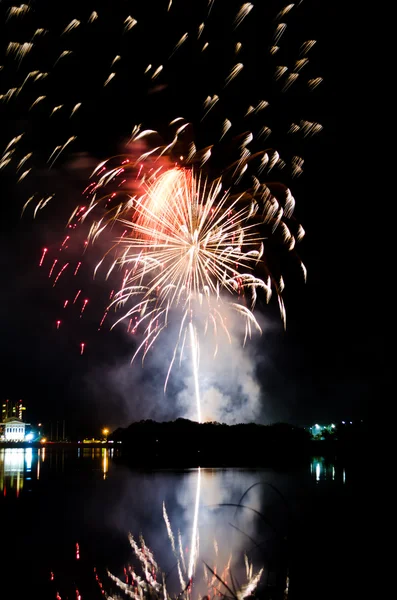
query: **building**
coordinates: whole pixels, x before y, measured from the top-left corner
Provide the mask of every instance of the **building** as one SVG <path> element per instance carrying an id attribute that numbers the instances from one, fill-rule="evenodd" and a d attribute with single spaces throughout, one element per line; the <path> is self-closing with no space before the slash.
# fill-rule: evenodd
<path id="1" fill-rule="evenodd" d="M 18 442 L 25 441 L 25 423 L 21 420 L 17 418 L 11 417 L 4 421 L 4 430 L 3 437 L 4 441 L 9 442 Z"/>
<path id="2" fill-rule="evenodd" d="M 2 422 L 4 423 L 7 418 L 16 418 L 22 421 L 23 417 L 23 411 L 27 410 L 23 403 L 22 399 L 16 402 L 15 403 L 11 402 L 7 399 L 2 405 Z"/>

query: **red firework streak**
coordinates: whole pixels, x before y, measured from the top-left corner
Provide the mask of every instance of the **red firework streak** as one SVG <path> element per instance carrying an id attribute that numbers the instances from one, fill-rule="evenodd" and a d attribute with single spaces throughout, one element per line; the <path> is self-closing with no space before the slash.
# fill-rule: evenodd
<path id="1" fill-rule="evenodd" d="M 48 277 L 51 278 L 52 274 L 56 264 L 58 261 L 58 259 L 55 259 L 50 270 L 49 275 Z"/>
<path id="2" fill-rule="evenodd" d="M 56 320 L 56 325 L 57 329 L 59 329 L 61 322 L 59 319 L 57 322 Z"/>
<path id="3" fill-rule="evenodd" d="M 88 303 L 88 299 L 85 299 L 83 303 L 83 304 L 80 314 L 80 318 L 81 318 L 86 307 Z"/>
<path id="4" fill-rule="evenodd" d="M 74 305 L 76 301 L 80 294 L 82 290 L 81 289 L 79 290 L 78 291 L 73 301 L 73 303 Z"/>
<path id="5" fill-rule="evenodd" d="M 69 300 L 65 300 L 63 307 L 63 309 L 64 307 L 65 309 L 68 304 Z"/>
<path id="6" fill-rule="evenodd" d="M 70 263 L 66 263 L 60 270 L 58 274 L 55 279 L 53 286 L 54 288 L 58 280 L 62 274 L 65 269 L 66 269 L 69 264 Z"/>
<path id="7" fill-rule="evenodd" d="M 100 330 L 105 319 L 108 313 L 108 311 L 105 311 L 105 312 L 99 325 L 98 331 Z"/>
<path id="8" fill-rule="evenodd" d="M 41 267 L 43 263 L 45 256 L 48 250 L 47 248 L 44 248 L 42 254 L 41 259 L 39 263 L 40 268 Z"/>
<path id="9" fill-rule="evenodd" d="M 80 354 L 83 355 L 85 347 L 85 343 L 81 343 L 80 346 L 81 349 Z"/>
<path id="10" fill-rule="evenodd" d="M 78 262 L 77 266 L 74 273 L 74 277 L 76 275 L 82 263 L 80 262 Z"/>
<path id="11" fill-rule="evenodd" d="M 76 560 L 79 560 L 80 558 L 79 544 L 77 542 L 76 544 Z"/>
<path id="12" fill-rule="evenodd" d="M 60 250 L 64 247 L 66 243 L 70 238 L 70 236 L 66 236 L 66 237 L 63 242 L 60 248 Z"/>

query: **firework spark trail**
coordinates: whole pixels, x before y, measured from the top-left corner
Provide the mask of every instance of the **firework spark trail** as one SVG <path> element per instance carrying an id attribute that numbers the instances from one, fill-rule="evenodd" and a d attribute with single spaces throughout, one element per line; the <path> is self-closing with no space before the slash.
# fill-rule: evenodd
<path id="1" fill-rule="evenodd" d="M 54 281 L 53 286 L 54 287 L 64 271 L 68 267 L 69 263 L 65 263 L 67 264 L 63 265 L 56 277 Z"/>
<path id="2" fill-rule="evenodd" d="M 46 248 L 44 248 L 42 254 L 39 264 L 40 268 L 42 266 L 45 256 L 48 251 L 48 249 Z"/>
<path id="3" fill-rule="evenodd" d="M 189 330 L 191 347 L 191 351 L 193 370 L 195 393 L 197 409 L 197 419 L 198 423 L 202 423 L 201 410 L 200 394 L 199 383 L 198 355 L 199 349 L 197 339 L 197 334 L 194 327 L 192 321 L 189 324 Z"/>
<path id="4" fill-rule="evenodd" d="M 194 514 L 191 539 L 190 558 L 189 557 L 188 576 L 190 582 L 192 578 L 195 568 L 198 552 L 198 526 L 199 506 L 200 502 L 201 480 L 201 469 L 202 468 L 198 467 L 197 478 L 196 493 Z"/>
<path id="5" fill-rule="evenodd" d="M 237 300 L 228 303 L 246 323 L 245 339 L 259 326 L 252 312 L 258 290 L 263 289 L 268 302 L 272 288 L 277 294 L 282 318 L 285 326 L 285 310 L 281 297 L 283 284 L 281 276 L 268 271 L 262 260 L 263 245 L 254 222 L 249 224 L 249 210 L 257 220 L 271 224 L 271 233 L 283 234 L 283 245 L 291 251 L 299 237 L 292 234 L 285 223 L 286 207 L 276 199 L 266 197 L 267 191 L 247 167 L 260 161 L 256 176 L 286 164 L 274 149 L 258 150 L 255 146 L 275 132 L 262 123 L 248 135 L 237 130 L 239 119 L 237 114 L 233 121 L 236 136 L 244 138 L 238 160 L 224 170 L 233 180 L 227 179 L 232 194 L 236 194 L 233 185 L 252 178 L 256 192 L 245 190 L 242 194 L 244 200 L 233 205 L 232 197 L 202 182 L 195 187 L 196 174 L 188 176 L 193 164 L 202 166 L 216 154 L 216 143 L 209 138 L 204 149 L 197 149 L 193 140 L 186 148 L 182 136 L 188 135 L 188 125 L 180 116 L 170 122 L 179 128 L 170 143 L 143 152 L 139 172 L 136 164 L 132 164 L 138 187 L 143 182 L 149 186 L 148 192 L 121 201 L 116 209 L 112 203 L 116 194 L 107 194 L 106 204 L 96 194 L 100 188 L 118 179 L 122 194 L 128 187 L 129 179 L 122 175 L 127 167 L 124 163 L 112 171 L 104 167 L 97 174 L 101 182 L 86 194 L 91 200 L 88 209 L 81 208 L 71 229 L 86 218 L 94 220 L 90 243 L 117 221 L 127 221 L 129 234 L 119 246 L 120 251 L 113 267 L 127 267 L 128 276 L 116 290 L 114 301 L 105 309 L 121 307 L 139 298 L 125 316 L 133 323 L 133 333 L 140 327 L 145 338 L 141 351 L 148 352 L 171 318 L 171 311 L 178 310 L 181 326 L 179 341 L 182 350 L 187 336 L 191 343 L 197 405 L 199 409 L 198 359 L 201 330 L 212 324 L 214 331 L 221 332 L 230 340 L 224 309 L 227 295 Z M 63 45 L 48 46 L 48 61 L 57 69 L 69 69 L 69 61 L 63 60 L 73 54 L 79 63 L 82 47 L 73 43 L 87 31 L 103 27 L 101 18 L 93 25 L 99 14 L 93 10 L 85 22 L 68 17 L 57 32 L 44 29 L 35 17 L 38 13 L 23 5 L 9 9 L 7 19 L 29 23 L 29 40 L 25 42 L 23 34 L 14 38 L 14 29 L 3 48 L 17 74 L 22 61 L 32 61 L 40 58 L 40 44 L 50 42 L 55 33 Z M 1 99 L 12 104 L 17 96 L 21 106 L 26 95 L 25 110 L 32 110 L 32 118 L 41 120 L 40 114 L 53 115 L 54 128 L 66 118 L 69 129 L 61 128 L 63 139 L 52 140 L 46 151 L 50 169 L 77 138 L 70 126 L 78 125 L 79 117 L 69 119 L 82 107 L 77 91 L 69 101 L 61 94 L 55 98 L 51 87 L 52 71 L 44 63 L 32 65 L 33 70 L 9 84 Z M 170 22 L 164 28 L 163 52 L 145 70 L 149 87 L 160 74 L 166 85 L 172 85 L 165 77 L 169 64 L 178 72 L 182 55 L 196 56 L 198 72 L 208 64 L 201 51 L 208 48 L 204 32 L 210 31 L 214 0 L 205 0 L 207 14 L 190 27 L 176 33 L 173 27 L 177 8 L 170 0 L 168 7 Z M 198 118 L 204 119 L 211 110 L 211 118 L 222 117 L 215 135 L 222 141 L 232 125 L 226 97 L 215 94 L 222 86 L 235 85 L 250 72 L 249 55 L 243 53 L 244 69 L 240 58 L 228 58 L 217 87 L 200 94 L 199 104 L 208 96 Z M 292 85 L 304 85 L 309 91 L 318 87 L 323 79 L 310 71 L 309 58 L 317 41 L 310 39 L 300 45 L 298 56 L 276 68 L 277 91 L 286 93 Z M 231 36 L 237 30 L 240 41 L 231 40 L 235 56 L 248 46 L 246 35 L 259 8 L 248 2 L 230 9 Z M 278 52 L 292 29 L 289 17 L 294 5 L 289 4 L 275 13 L 269 47 L 270 56 Z M 21 172 L 27 159 L 34 168 L 34 156 L 25 150 L 23 158 L 14 147 L 23 134 L 15 130 L 16 136 L 0 158 L 0 169 L 15 162 L 19 182 L 26 181 L 31 169 Z M 95 85 L 94 93 L 115 94 L 113 65 L 117 65 L 117 77 L 125 61 L 113 47 L 106 68 Z M 127 13 L 117 18 L 120 32 L 125 31 L 125 41 L 136 38 L 147 24 L 143 16 L 138 21 Z M 249 119 L 251 129 L 256 114 L 269 104 L 248 95 L 241 117 Z M 305 138 L 320 132 L 321 124 L 302 120 L 299 125 L 292 124 L 289 132 Z M 54 194 L 44 197 L 36 192 L 24 205 L 22 213 L 34 198 L 36 205 L 34 216 L 46 206 Z M 303 159 L 295 154 L 287 163 L 295 177 L 303 172 Z M 152 130 L 141 131 L 137 124 L 131 139 L 139 140 L 158 133 Z M 179 171 L 169 167 L 176 164 L 185 165 L 185 183 Z M 150 19 L 164 19 L 164 11 L 150 11 Z M 257 266 L 267 272 L 264 280 L 254 276 Z M 186 196 L 185 207 L 179 197 L 173 198 L 179 187 Z M 103 220 L 96 220 L 96 207 L 105 208 Z M 207 200 L 216 216 L 204 215 Z M 33 85 L 41 90 L 27 96 L 26 89 Z M 76 69 L 73 65 L 71 81 L 66 82 L 72 91 Z M 195 201 L 194 194 L 205 197 L 201 204 Z M 205 313 L 205 327 L 196 321 Z M 152 169 L 145 169 L 145 159 L 151 160 Z M 228 211 L 233 215 L 230 224 L 224 216 Z M 166 170 L 159 160 L 168 160 Z M 306 279 L 306 268 L 299 264 Z M 243 294 L 251 297 L 251 306 Z M 214 52 L 212 42 L 207 52 Z M 171 30 L 175 39 L 168 39 Z"/>
<path id="6" fill-rule="evenodd" d="M 222 187 L 219 180 L 210 186 L 190 171 L 178 168 L 169 170 L 160 176 L 137 202 L 135 221 L 120 220 L 131 228 L 131 235 L 119 241 L 121 248 L 126 247 L 119 260 L 120 265 L 126 267 L 122 285 L 110 305 L 118 308 L 136 297 L 141 297 L 115 324 L 126 318 L 138 316 L 136 327 L 145 326 L 144 339 L 136 351 L 132 360 L 143 350 L 143 358 L 167 324 L 170 310 L 176 307 L 181 313 L 181 326 L 178 344 L 184 345 L 185 329 L 196 315 L 196 311 L 205 313 L 214 325 L 214 329 L 224 330 L 230 340 L 223 315 L 222 289 L 232 294 L 250 291 L 254 306 L 258 287 L 269 291 L 268 284 L 251 273 L 242 271 L 246 267 L 249 271 L 260 258 L 262 250 L 262 239 L 249 220 L 253 211 L 252 205 L 237 208 L 239 197 L 231 202 L 227 193 L 221 196 Z M 189 332 L 193 358 L 197 411 L 200 421 L 201 416 L 198 380 L 198 336 L 192 324 Z M 260 329 L 252 311 L 234 301 L 230 306 L 245 320 L 246 336 L 251 336 L 252 328 Z"/>

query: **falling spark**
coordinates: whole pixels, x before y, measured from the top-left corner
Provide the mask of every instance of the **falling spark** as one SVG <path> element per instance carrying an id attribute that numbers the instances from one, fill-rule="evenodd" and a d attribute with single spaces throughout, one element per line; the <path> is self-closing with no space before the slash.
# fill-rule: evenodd
<path id="1" fill-rule="evenodd" d="M 137 24 L 137 20 L 135 20 L 132 16 L 128 16 L 125 20 L 124 23 L 125 25 L 124 30 L 125 32 L 131 29 Z"/>
<path id="2" fill-rule="evenodd" d="M 235 54 L 237 55 L 240 51 L 242 47 L 242 43 L 238 42 L 237 42 L 235 46 Z"/>
<path id="3" fill-rule="evenodd" d="M 26 170 L 25 170 L 21 175 L 17 181 L 17 183 L 20 183 L 28 174 L 31 170 L 31 168 L 30 168 Z"/>
<path id="4" fill-rule="evenodd" d="M 8 10 L 8 16 L 7 20 L 15 16 L 15 17 L 19 17 L 25 15 L 31 10 L 29 6 L 25 4 L 21 4 L 18 8 L 18 6 L 11 6 Z"/>
<path id="5" fill-rule="evenodd" d="M 292 176 L 295 177 L 300 176 L 303 172 L 303 167 L 304 161 L 301 157 L 297 156 L 293 156 L 292 159 Z"/>
<path id="6" fill-rule="evenodd" d="M 285 23 L 279 23 L 276 28 L 274 36 L 274 43 L 276 46 L 281 37 L 286 30 L 287 26 Z"/>
<path id="7" fill-rule="evenodd" d="M 276 17 L 276 21 L 277 20 L 285 15 L 288 14 L 295 5 L 294 3 L 288 5 L 281 10 Z"/>
<path id="8" fill-rule="evenodd" d="M 112 72 L 108 77 L 105 82 L 104 85 L 104 87 L 115 77 L 116 73 L 114 72 Z"/>
<path id="9" fill-rule="evenodd" d="M 253 4 L 249 3 L 244 3 L 240 8 L 234 21 L 235 29 L 241 24 L 244 19 L 250 12 L 253 8 Z"/>
<path id="10" fill-rule="evenodd" d="M 67 307 L 69 300 L 65 300 L 63 307 L 65 309 Z"/>
<path id="11" fill-rule="evenodd" d="M 63 31 L 61 34 L 62 35 L 66 34 L 70 32 L 74 29 L 80 25 L 80 21 L 76 20 L 78 19 L 73 19 L 67 26 Z"/>
<path id="12" fill-rule="evenodd" d="M 18 164 L 16 171 L 18 172 L 24 164 L 33 154 L 34 153 L 29 153 L 23 157 Z"/>
<path id="13" fill-rule="evenodd" d="M 225 87 L 240 73 L 244 66 L 242 63 L 237 63 L 232 69 L 228 77 L 226 78 L 225 83 Z"/>
<path id="14" fill-rule="evenodd" d="M 56 284 L 60 277 L 67 267 L 68 267 L 69 263 L 66 263 L 61 269 L 56 277 L 54 282 L 53 286 L 54 288 Z"/>
<path id="15" fill-rule="evenodd" d="M 205 120 L 204 119 L 211 110 L 219 100 L 219 98 L 216 94 L 212 97 L 208 96 L 204 103 L 204 108 L 207 109 L 202 118 L 201 121 Z"/>
<path id="16" fill-rule="evenodd" d="M 288 75 L 286 79 L 283 87 L 282 90 L 285 91 L 296 81 L 299 76 L 299 74 L 297 73 L 292 73 Z"/>
<path id="17" fill-rule="evenodd" d="M 0 95 L 0 99 L 6 102 L 9 102 L 13 96 L 13 95 L 17 93 L 17 89 L 19 88 L 11 88 L 4 94 Z"/>
<path id="18" fill-rule="evenodd" d="M 225 135 L 232 125 L 231 121 L 229 119 L 225 119 L 223 123 L 222 132 L 220 139 L 221 140 Z"/>
<path id="19" fill-rule="evenodd" d="M 76 136 L 71 136 L 65 143 L 63 146 L 57 146 L 52 153 L 49 158 L 47 162 L 49 163 L 52 157 L 53 156 L 55 157 L 54 158 L 50 164 L 49 168 L 51 168 L 60 155 L 67 146 L 76 139 Z M 54 154 L 58 151 L 56 155 Z"/>
<path id="20" fill-rule="evenodd" d="M 17 42 L 9 42 L 6 53 L 10 54 L 14 53 L 17 59 L 19 59 L 19 65 L 23 59 L 33 48 L 34 44 L 30 42 L 25 42 L 21 44 Z"/>
<path id="21" fill-rule="evenodd" d="M 51 278 L 52 274 L 56 264 L 57 264 L 58 260 L 56 259 L 55 259 L 50 270 L 49 275 L 48 277 Z"/>
<path id="22" fill-rule="evenodd" d="M 81 106 L 83 104 L 80 102 L 76 104 L 72 110 L 69 118 L 71 118 Z"/>
<path id="23" fill-rule="evenodd" d="M 99 326 L 98 331 L 100 330 L 103 324 L 103 323 L 105 320 L 108 313 L 108 311 L 105 311 L 105 312 L 100 322 Z"/>
<path id="24" fill-rule="evenodd" d="M 54 115 L 53 114 L 59 110 L 63 107 L 63 104 L 60 105 L 56 106 L 55 106 L 51 112 L 50 115 L 50 117 Z"/>
<path id="25" fill-rule="evenodd" d="M 59 319 L 57 322 L 56 320 L 56 325 L 57 329 L 59 329 L 61 322 Z"/>
<path id="26" fill-rule="evenodd" d="M 75 277 L 82 263 L 81 261 L 79 262 L 78 263 L 74 272 L 74 275 Z"/>
<path id="27" fill-rule="evenodd" d="M 181 45 L 185 42 L 188 37 L 188 33 L 185 33 L 180 39 L 175 46 L 172 52 L 169 57 L 170 58 L 171 58 Z"/>
<path id="28" fill-rule="evenodd" d="M 73 52 L 69 50 L 66 50 L 62 52 L 56 61 L 55 60 L 54 66 L 56 66 L 56 65 L 59 61 L 60 60 L 65 57 L 71 55 Z"/>
<path id="29" fill-rule="evenodd" d="M 278 66 L 277 68 L 276 66 L 275 78 L 277 79 L 281 78 L 283 74 L 285 74 L 288 69 L 286 66 Z"/>
<path id="30" fill-rule="evenodd" d="M 85 347 L 85 343 L 81 342 L 83 343 L 80 343 L 80 355 L 83 355 Z"/>
<path id="31" fill-rule="evenodd" d="M 160 73 L 163 69 L 163 65 L 160 65 L 155 71 L 152 76 L 151 79 L 155 79 Z"/>
<path id="32" fill-rule="evenodd" d="M 198 40 L 201 36 L 204 29 L 205 25 L 204 23 L 201 23 L 198 29 L 198 34 L 197 38 Z"/>
<path id="33" fill-rule="evenodd" d="M 79 290 L 78 291 L 73 301 L 73 303 L 74 305 L 77 300 L 82 290 L 81 289 Z"/>
<path id="34" fill-rule="evenodd" d="M 42 266 L 45 256 L 48 251 L 48 248 L 44 248 L 42 254 L 39 264 L 40 268 Z"/>
<path id="35" fill-rule="evenodd" d="M 300 54 L 303 55 L 310 51 L 316 43 L 316 40 L 308 40 L 302 44 L 300 50 Z"/>
<path id="36" fill-rule="evenodd" d="M 324 78 L 318 77 L 313 79 L 308 80 L 308 85 L 311 90 L 315 89 L 316 87 L 322 83 L 323 79 Z"/>
<path id="37" fill-rule="evenodd" d="M 308 58 L 304 58 L 302 59 L 298 59 L 300 60 L 296 61 L 294 69 L 296 71 L 300 71 L 309 61 L 309 59 Z"/>
<path id="38" fill-rule="evenodd" d="M 81 318 L 83 314 L 88 303 L 88 299 L 85 299 L 83 303 L 83 304 L 80 314 L 80 318 Z"/>
<path id="39" fill-rule="evenodd" d="M 202 52 L 206 50 L 209 45 L 208 41 L 207 43 L 206 41 L 204 45 L 203 44 Z"/>
<path id="40" fill-rule="evenodd" d="M 98 17 L 98 13 L 95 11 L 93 11 L 90 16 L 88 20 L 89 23 L 91 23 L 95 21 Z"/>
<path id="41" fill-rule="evenodd" d="M 34 33 L 32 39 L 36 39 L 34 38 L 44 35 L 46 35 L 48 32 L 49 31 L 43 28 L 38 28 Z"/>
<path id="42" fill-rule="evenodd" d="M 121 56 L 120 55 L 116 55 L 112 61 L 111 66 L 112 66 L 121 59 Z"/>

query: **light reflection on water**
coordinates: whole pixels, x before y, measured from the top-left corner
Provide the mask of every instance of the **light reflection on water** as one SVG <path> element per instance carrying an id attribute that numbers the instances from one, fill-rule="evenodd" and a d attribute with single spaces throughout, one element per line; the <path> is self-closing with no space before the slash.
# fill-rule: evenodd
<path id="1" fill-rule="evenodd" d="M 23 489 L 31 490 L 32 486 L 29 482 L 39 481 L 43 475 L 48 477 L 50 473 L 65 473 L 65 458 L 70 456 L 70 450 L 62 449 L 52 449 L 48 451 L 45 447 L 39 448 L 23 448 L 13 447 L 11 448 L 0 448 L 0 491 L 5 497 L 9 492 L 18 497 Z M 104 480 L 108 477 L 109 461 L 114 457 L 114 449 L 102 448 L 78 448 L 75 455 L 79 458 L 92 463 L 93 468 L 102 470 Z"/>
<path id="2" fill-rule="evenodd" d="M 345 484 L 346 482 L 346 468 L 338 466 L 322 457 L 313 457 L 310 464 L 310 472 L 313 479 L 318 483 L 328 481 Z"/>
<path id="3" fill-rule="evenodd" d="M 39 498 L 37 506 L 38 524 L 65 522 L 62 540 L 56 536 L 51 524 L 45 526 L 45 532 L 27 529 L 22 532 L 36 541 L 39 534 L 55 556 L 57 543 L 73 547 L 78 541 L 83 554 L 88 552 L 88 545 L 92 544 L 91 555 L 98 556 L 99 548 L 106 561 L 114 560 L 115 574 L 121 575 L 126 550 L 119 552 L 120 539 L 126 541 L 129 531 L 138 539 L 141 532 L 163 570 L 171 573 L 170 584 L 178 585 L 175 560 L 163 518 L 163 505 L 164 501 L 176 541 L 180 532 L 182 551 L 187 565 L 191 555 L 193 526 L 197 493 L 198 469 L 157 471 L 130 469 L 114 461 L 118 449 L 82 447 L 49 448 L 0 448 L 0 492 L 5 498 L 19 506 L 21 497 L 31 493 L 29 500 Z M 245 581 L 240 567 L 244 564 L 243 553 L 247 553 L 258 566 L 262 566 L 264 555 L 270 555 L 273 561 L 282 547 L 288 511 L 293 509 L 293 497 L 303 480 L 307 485 L 316 486 L 326 482 L 336 486 L 347 482 L 345 469 L 320 457 L 311 459 L 310 465 L 295 473 L 279 473 L 271 469 L 201 469 L 201 485 L 198 509 L 198 532 L 199 554 L 197 571 L 203 582 L 204 560 L 222 572 L 230 558 L 234 576 Z M 271 577 L 274 565 L 267 564 L 265 573 Z M 275 487 L 285 499 L 285 503 L 271 486 Z M 29 544 L 33 541 L 27 536 L 23 543 Z M 48 573 L 55 568 L 49 562 Z M 52 491 L 57 501 L 51 500 Z M 255 511 L 267 517 L 262 519 Z M 235 509 L 240 502 L 244 507 Z"/>

